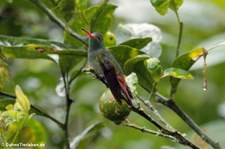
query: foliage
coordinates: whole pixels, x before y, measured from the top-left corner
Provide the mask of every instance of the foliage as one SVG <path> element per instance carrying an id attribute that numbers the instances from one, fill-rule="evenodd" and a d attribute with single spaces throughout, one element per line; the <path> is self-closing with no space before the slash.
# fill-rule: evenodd
<path id="1" fill-rule="evenodd" d="M 204 133 L 197 127 L 193 121 L 186 122 L 185 118 L 190 119 L 181 109 L 182 109 L 200 124 L 206 124 L 215 120 L 213 124 L 206 125 L 202 128 L 209 129 L 210 135 L 213 139 L 214 134 L 211 135 L 211 129 L 215 129 L 212 125 L 220 126 L 222 122 L 217 122 L 218 118 L 217 109 L 223 98 L 224 87 L 223 66 L 224 60 L 214 67 L 207 68 L 208 85 L 216 87 L 203 94 L 198 85 L 203 77 L 203 83 L 207 86 L 206 71 L 206 61 L 211 49 L 198 43 L 203 40 L 223 31 L 224 26 L 222 25 L 211 31 L 189 25 L 183 31 L 183 23 L 177 11 L 186 6 L 183 0 L 149 0 L 152 5 L 160 15 L 166 16 L 170 13 L 169 9 L 176 14 L 179 26 L 179 36 L 174 30 L 176 22 L 170 20 L 164 23 L 152 20 L 154 24 L 158 25 L 164 33 L 166 40 L 162 42 L 163 52 L 159 59 L 142 48 L 150 48 L 146 50 L 160 53 L 161 48 L 146 46 L 155 41 L 154 35 L 141 36 L 131 35 L 129 39 L 122 37 L 118 38 L 117 28 L 118 24 L 126 20 L 119 19 L 114 16 L 115 10 L 120 8 L 115 4 L 111 4 L 108 0 L 104 0 L 98 3 L 88 0 L 34 0 L 26 1 L 0 1 L 0 114 L 1 143 L 29 143 L 46 144 L 46 148 L 88 148 L 92 146 L 102 149 L 106 146 L 110 148 L 135 148 L 135 143 L 140 144 L 139 148 L 160 148 L 162 144 L 175 145 L 174 143 L 155 136 L 159 136 L 178 142 L 183 139 L 181 133 L 193 130 L 207 142 L 211 138 L 203 137 Z M 134 107 L 130 107 L 125 103 L 121 106 L 114 100 L 108 89 L 92 79 L 90 75 L 81 72 L 86 67 L 87 59 L 87 38 L 80 28 L 84 28 L 94 32 L 100 32 L 104 36 L 105 44 L 124 70 L 125 75 L 129 76 L 126 80 L 135 98 Z M 191 129 L 187 128 L 173 113 L 162 107 L 152 104 L 152 102 L 157 102 L 168 107 L 180 117 Z M 203 71 L 203 75 L 197 70 L 190 70 L 201 57 L 205 60 L 200 67 Z M 116 126 L 104 119 L 95 108 L 100 104 L 101 111 L 105 117 L 120 125 Z M 124 126 L 133 126 L 138 130 L 156 135 L 154 136 L 146 136 Z M 27 94 L 25 95 L 18 85 L 16 86 L 15 97 L 9 94 L 14 88 L 15 84 L 20 84 Z M 195 141 L 201 139 L 196 137 L 189 138 L 190 142 L 202 146 Z M 139 125 L 127 124 L 128 120 Z M 193 78 L 196 81 L 181 81 Z M 222 133 L 219 142 L 224 142 Z M 222 45 L 213 43 L 214 48 Z M 214 3 L 218 5 L 219 1 L 215 2 L 205 2 L 212 4 Z M 158 129 L 152 127 L 149 122 L 157 127 Z M 195 25 L 195 20 L 190 22 Z M 178 37 L 178 42 L 173 40 Z M 125 30 L 123 34 L 129 34 Z M 138 127 L 142 125 L 148 128 Z M 203 148 L 209 148 L 206 144 Z M 139 118 L 144 117 L 147 121 Z M 33 105 L 29 104 L 31 99 Z M 148 131 L 152 129 L 157 132 Z M 189 2 L 197 5 L 196 2 Z M 178 128 L 180 132 L 173 128 Z M 169 97 L 161 96 L 164 94 Z M 181 37 L 183 32 L 185 36 Z M 224 8 L 220 11 L 224 12 Z M 119 117 L 116 116 L 120 112 Z"/>
<path id="2" fill-rule="evenodd" d="M 1 128 L 0 126 L 1 138 L 2 146 L 6 147 L 7 148 L 11 148 L 10 144 L 17 144 L 21 143 L 25 144 L 30 143 L 36 144 L 37 143 L 41 144 L 42 143 L 44 144 L 46 140 L 46 135 L 45 131 L 42 125 L 38 123 L 40 122 L 34 120 L 30 120 L 33 115 L 33 112 L 32 114 L 28 113 L 30 112 L 30 102 L 26 96 L 22 91 L 19 86 L 16 86 L 15 95 L 16 93 L 16 100 L 14 104 L 7 104 L 4 109 L 2 108 L 0 112 L 1 122 L 0 120 Z M 43 148 L 45 146 L 43 146 L 39 148 Z"/>

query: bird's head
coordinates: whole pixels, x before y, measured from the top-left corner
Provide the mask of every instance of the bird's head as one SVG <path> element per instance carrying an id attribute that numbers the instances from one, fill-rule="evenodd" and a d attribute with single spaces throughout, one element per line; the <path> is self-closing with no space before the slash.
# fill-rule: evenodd
<path id="1" fill-rule="evenodd" d="M 104 43 L 103 38 L 101 34 L 96 32 L 95 33 L 91 33 L 88 31 L 82 28 L 83 31 L 88 35 L 89 39 L 89 48 L 96 49 L 98 49 L 104 47 Z"/>

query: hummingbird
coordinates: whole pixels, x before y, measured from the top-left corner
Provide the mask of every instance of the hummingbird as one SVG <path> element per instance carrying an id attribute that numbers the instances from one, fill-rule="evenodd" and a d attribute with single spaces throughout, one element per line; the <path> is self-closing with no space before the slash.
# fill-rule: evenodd
<path id="1" fill-rule="evenodd" d="M 112 94 L 116 100 L 119 104 L 122 104 L 122 100 L 124 100 L 128 105 L 132 106 L 132 102 L 133 96 L 126 82 L 125 77 L 123 71 L 121 67 L 115 58 L 108 50 L 104 45 L 104 41 L 103 37 L 100 33 L 94 32 L 96 33 L 92 33 L 84 29 L 82 29 L 88 36 L 89 37 L 88 48 L 88 63 L 89 69 L 88 71 L 92 72 L 96 77 L 98 79 L 104 83 L 110 90 Z"/>

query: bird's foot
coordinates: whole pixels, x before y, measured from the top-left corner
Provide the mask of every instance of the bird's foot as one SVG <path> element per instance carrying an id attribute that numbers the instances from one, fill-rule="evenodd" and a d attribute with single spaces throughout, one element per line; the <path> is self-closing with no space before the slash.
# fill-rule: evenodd
<path id="1" fill-rule="evenodd" d="M 95 69 L 88 68 L 86 68 L 81 71 L 86 73 L 87 72 L 94 74 L 96 80 L 97 79 L 101 81 L 101 82 L 105 84 L 108 89 L 108 85 L 104 78 L 104 77 L 101 76 L 97 74 L 94 70 Z"/>

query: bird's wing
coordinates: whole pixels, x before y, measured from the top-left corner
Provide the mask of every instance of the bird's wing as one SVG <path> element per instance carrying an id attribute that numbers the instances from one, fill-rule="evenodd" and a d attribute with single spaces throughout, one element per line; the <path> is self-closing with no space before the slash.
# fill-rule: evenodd
<path id="1" fill-rule="evenodd" d="M 107 82 L 108 86 L 110 89 L 113 95 L 117 101 L 117 102 L 121 104 L 123 102 L 120 100 L 124 99 L 130 106 L 131 104 L 131 99 L 133 98 L 131 93 L 127 85 L 126 84 L 125 80 L 123 76 L 123 74 L 118 75 L 116 72 L 115 68 L 111 62 L 107 59 L 105 58 L 101 58 L 103 59 L 99 59 L 100 65 L 102 70 L 104 74 L 105 79 Z"/>

